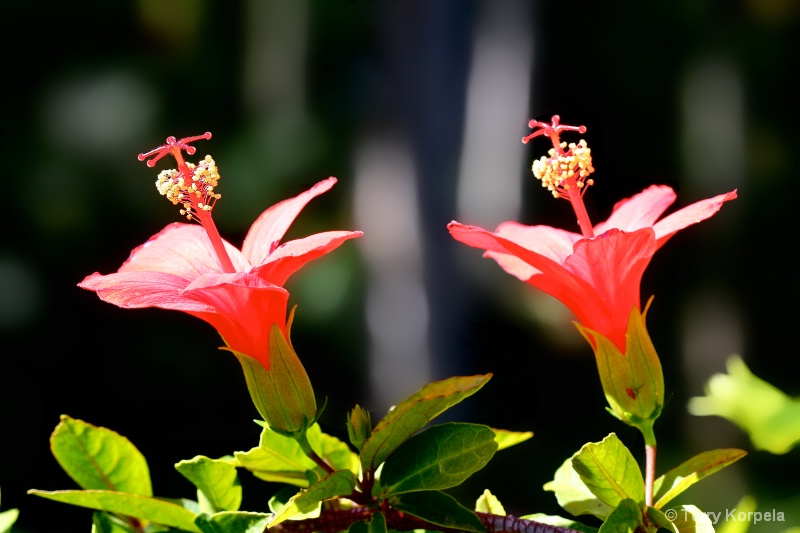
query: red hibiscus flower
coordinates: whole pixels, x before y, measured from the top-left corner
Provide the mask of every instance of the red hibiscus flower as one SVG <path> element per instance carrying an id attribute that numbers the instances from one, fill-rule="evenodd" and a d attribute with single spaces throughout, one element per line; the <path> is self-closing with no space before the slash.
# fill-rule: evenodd
<path id="1" fill-rule="evenodd" d="M 297 196 L 274 205 L 260 215 L 247 233 L 241 250 L 221 239 L 211 218 L 211 209 L 220 196 L 213 191 L 219 177 L 213 160 L 208 156 L 196 166 L 183 161 L 181 150 L 194 153 L 188 142 L 211 136 L 207 135 L 178 140 L 169 137 L 165 146 L 140 156 L 141 160 L 154 154 L 148 165 L 167 154 L 175 156 L 179 169 L 162 172 L 157 183 L 160 191 L 174 203 L 182 205 L 181 213 L 199 224 L 173 222 L 136 249 L 116 273 L 105 275 L 95 273 L 86 277 L 78 286 L 96 292 L 101 299 L 123 308 L 154 307 L 182 311 L 202 319 L 216 328 L 230 349 L 258 360 L 268 371 L 270 367 L 269 335 L 275 323 L 286 337 L 288 291 L 283 286 L 290 276 L 308 262 L 331 252 L 346 240 L 363 235 L 358 231 L 333 231 L 320 233 L 281 244 L 281 240 L 295 218 L 311 199 L 329 190 L 337 181 L 332 177 L 324 180 Z"/>
<path id="2" fill-rule="evenodd" d="M 493 259 L 507 272 L 559 299 L 572 311 L 583 326 L 606 336 L 624 353 L 626 348 L 625 336 L 629 317 L 634 307 L 640 308 L 640 285 L 642 276 L 654 253 L 677 231 L 713 216 L 725 202 L 736 198 L 736 190 L 697 202 L 660 220 L 658 219 L 677 197 L 671 188 L 664 186 L 652 186 L 638 194 L 617 204 L 608 220 L 591 227 L 581 197 L 592 181 L 587 177 L 592 171 L 590 154 L 585 142 L 569 145 L 569 151 L 557 136 L 563 130 L 582 132 L 586 129 L 559 125 L 556 115 L 551 125 L 532 121 L 530 126 L 542 128 L 522 141 L 538 135 L 550 136 L 554 145 L 549 157 L 534 162 L 534 173 L 556 197 L 568 199 L 575 209 L 582 234 L 547 226 L 528 226 L 511 221 L 500 224 L 494 232 L 452 221 L 447 228 L 456 240 L 486 251 L 484 255 Z"/>

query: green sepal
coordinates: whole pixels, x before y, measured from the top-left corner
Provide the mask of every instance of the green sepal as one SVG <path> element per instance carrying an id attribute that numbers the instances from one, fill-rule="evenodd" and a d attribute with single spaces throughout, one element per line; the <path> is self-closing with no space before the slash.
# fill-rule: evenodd
<path id="1" fill-rule="evenodd" d="M 670 521 L 675 525 L 679 533 L 714 533 L 715 531 L 713 524 L 709 516 L 694 505 L 681 505 L 670 510 L 675 512 L 676 517 Z"/>
<path id="2" fill-rule="evenodd" d="M 626 350 L 623 354 L 616 345 L 604 335 L 576 323 L 579 330 L 591 345 L 594 351 L 602 386 L 612 414 L 627 424 L 638 428 L 642 433 L 647 445 L 656 446 L 653 425 L 661 413 L 664 403 L 664 381 L 661 363 L 645 326 L 644 314 L 634 307 L 629 316 L 626 337 Z"/>
<path id="3" fill-rule="evenodd" d="M 308 488 L 301 491 L 289 500 L 280 512 L 275 515 L 268 525 L 270 528 L 300 513 L 306 513 L 316 508 L 323 501 L 339 497 L 351 495 L 355 489 L 356 481 L 354 474 L 348 470 L 340 470 L 330 474 Z"/>
<path id="4" fill-rule="evenodd" d="M 635 533 L 643 521 L 640 504 L 631 499 L 627 498 L 620 501 L 619 504 L 600 527 L 598 533 Z"/>
<path id="5" fill-rule="evenodd" d="M 536 513 L 534 514 L 521 516 L 520 518 L 562 528 L 567 528 L 582 533 L 598 533 L 598 528 L 589 526 L 570 519 L 555 515 L 547 515 L 543 513 Z"/>
<path id="6" fill-rule="evenodd" d="M 630 499 L 642 506 L 644 501 L 644 481 L 638 464 L 630 452 L 613 432 L 600 442 L 585 444 L 572 459 L 572 466 L 588 489 L 593 494 L 600 500 L 612 507 L 616 508 L 624 501 Z"/>
<path id="7" fill-rule="evenodd" d="M 295 438 L 301 437 L 314 422 L 318 415 L 314 393 L 308 376 L 297 355 L 277 324 L 273 324 L 270 331 L 269 342 L 269 370 L 259 361 L 243 353 L 232 350 L 242 366 L 250 396 L 257 410 L 273 431 Z"/>
<path id="8" fill-rule="evenodd" d="M 471 475 L 485 466 L 497 450 L 494 431 L 487 426 L 476 424 L 451 422 L 432 426 L 408 439 L 387 459 L 383 466 L 380 477 L 380 488 L 373 493 L 380 497 L 412 491 L 426 491 L 447 489 L 459 485 Z"/>
<path id="9" fill-rule="evenodd" d="M 305 454 L 297 440 L 275 432 L 265 426 L 261 433 L 259 446 L 245 452 L 234 452 L 235 465 L 249 470 L 257 477 L 265 481 L 291 484 L 300 487 L 307 487 L 325 475 L 317 464 Z M 321 431 L 318 424 L 313 424 L 306 434 L 312 450 L 337 470 L 348 470 L 357 475 L 359 466 L 358 456 L 342 441 Z"/>
<path id="10" fill-rule="evenodd" d="M 377 424 L 361 449 L 361 465 L 365 472 L 373 471 L 393 452 L 405 441 L 443 412 L 475 393 L 491 378 L 491 374 L 463 377 L 453 377 L 445 380 L 429 383 L 389 411 Z"/>
<path id="11" fill-rule="evenodd" d="M 203 456 L 197 456 L 190 460 L 183 460 L 176 464 L 175 468 L 197 488 L 201 512 L 211 514 L 226 511 L 238 511 L 242 498 L 242 488 L 237 473 L 236 467 L 231 460 L 223 459 L 213 459 Z"/>
<path id="12" fill-rule="evenodd" d="M 393 506 L 399 510 L 435 525 L 465 532 L 480 533 L 485 533 L 486 528 L 476 514 L 465 507 L 452 497 L 445 493 L 437 491 L 420 491 L 401 494 L 392 498 L 391 502 Z"/>
<path id="13" fill-rule="evenodd" d="M 27 493 L 56 501 L 73 505 L 132 517 L 142 520 L 176 528 L 196 533 L 201 533 L 194 523 L 197 513 L 189 508 L 191 504 L 183 500 L 171 500 L 130 493 L 101 490 L 83 490 L 43 491 L 33 489 Z"/>
<path id="14" fill-rule="evenodd" d="M 128 439 L 109 429 L 92 425 L 80 420 L 63 415 L 50 437 L 51 451 L 62 468 L 81 488 L 88 490 L 104 490 L 126 492 L 148 496 L 153 495 L 148 465 L 143 455 Z"/>
<path id="15" fill-rule="evenodd" d="M 736 462 L 747 454 L 744 450 L 736 449 L 718 449 L 700 453 L 686 461 L 677 467 L 670 470 L 655 480 L 654 485 L 654 507 L 660 509 L 674 498 L 702 479 Z"/>
<path id="16" fill-rule="evenodd" d="M 222 511 L 211 515 L 203 514 L 197 517 L 195 523 L 200 530 L 204 533 L 263 533 L 266 529 L 272 515 L 263 513 Z"/>
<path id="17" fill-rule="evenodd" d="M 596 497 L 589 489 L 575 470 L 572 463 L 572 457 L 565 460 L 555 473 L 554 479 L 543 486 L 544 490 L 554 492 L 558 503 L 562 508 L 574 516 L 589 514 L 603 520 L 612 512 L 614 508 Z"/>

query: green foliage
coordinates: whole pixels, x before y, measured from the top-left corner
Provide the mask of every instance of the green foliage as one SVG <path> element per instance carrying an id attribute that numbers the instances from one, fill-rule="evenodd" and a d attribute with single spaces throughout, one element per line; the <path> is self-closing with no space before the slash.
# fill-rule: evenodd
<path id="1" fill-rule="evenodd" d="M 714 527 L 710 518 L 703 512 L 694 505 L 683 505 L 671 509 L 674 511 L 675 517 L 672 521 L 679 533 L 714 533 Z"/>
<path id="2" fill-rule="evenodd" d="M 376 425 L 370 437 L 366 441 L 361 451 L 361 464 L 364 471 L 373 471 L 393 452 L 405 441 L 443 412 L 475 393 L 491 378 L 491 374 L 464 377 L 455 377 L 431 383 L 396 406 Z"/>
<path id="3" fill-rule="evenodd" d="M 345 470 L 341 470 L 331 473 L 305 490 L 302 490 L 288 501 L 269 523 L 267 527 L 272 527 L 298 514 L 306 514 L 318 507 L 321 502 L 335 498 L 348 496 L 355 490 L 356 480 L 352 472 Z"/>
<path id="4" fill-rule="evenodd" d="M 453 497 L 438 491 L 419 491 L 401 494 L 394 497 L 390 500 L 394 507 L 408 514 L 427 521 L 438 526 L 474 533 L 484 533 L 486 529 L 474 513 L 456 501 Z"/>
<path id="5" fill-rule="evenodd" d="M 492 428 L 495 433 L 495 440 L 498 446 L 498 451 L 519 444 L 528 440 L 533 437 L 534 433 L 529 431 L 523 432 L 518 432 L 500 429 Z"/>
<path id="6" fill-rule="evenodd" d="M 28 492 L 48 499 L 82 507 L 123 515 L 147 522 L 152 522 L 193 532 L 200 533 L 199 529 L 194 523 L 197 513 L 187 508 L 184 501 L 162 499 L 138 494 L 101 490 L 76 490 L 50 491 L 32 490 Z"/>
<path id="7" fill-rule="evenodd" d="M 629 451 L 613 432 L 599 443 L 587 443 L 572 459 L 572 465 L 582 481 L 591 492 L 600 500 L 610 506 L 616 508 L 623 500 L 631 499 L 641 506 L 644 501 L 644 482 L 642 474 L 636 461 Z"/>
<path id="8" fill-rule="evenodd" d="M 735 424 L 747 433 L 755 448 L 775 454 L 785 454 L 800 442 L 800 400 L 793 399 L 769 383 L 755 376 L 739 356 L 731 356 L 727 362 L 727 374 L 716 374 L 711 377 L 705 387 L 705 396 L 692 398 L 688 406 L 690 413 L 697 416 L 720 416 Z"/>
<path id="9" fill-rule="evenodd" d="M 16 521 L 19 515 L 19 509 L 10 509 L 0 513 L 0 533 L 9 533 L 13 525 Z"/>
<path id="10" fill-rule="evenodd" d="M 152 496 L 152 491 L 148 466 L 145 459 L 139 451 L 128 439 L 109 429 L 94 426 L 85 422 L 62 415 L 61 420 L 50 437 L 51 451 L 65 472 L 83 489 L 126 492 L 148 496 Z"/>
<path id="11" fill-rule="evenodd" d="M 497 515 L 504 516 L 506 513 L 504 508 L 500 501 L 487 489 L 486 489 L 476 502 L 475 510 L 478 512 L 489 513 Z"/>
<path id="12" fill-rule="evenodd" d="M 640 506 L 637 502 L 629 498 L 622 499 L 614 510 L 607 518 L 597 533 L 635 533 L 637 529 L 642 523 L 642 518 Z"/>
<path id="13" fill-rule="evenodd" d="M 700 453 L 677 467 L 670 470 L 656 480 L 654 484 L 654 507 L 660 509 L 675 497 L 697 482 L 706 477 L 737 461 L 746 455 L 745 451 L 737 449 L 719 449 Z"/>
<path id="14" fill-rule="evenodd" d="M 215 460 L 200 455 L 190 460 L 181 461 L 175 465 L 176 469 L 190 481 L 194 484 L 197 489 L 198 498 L 201 512 L 212 514 L 224 511 L 237 511 L 241 503 L 242 495 L 242 489 L 238 477 L 236 468 L 229 460 Z"/>
<path id="15" fill-rule="evenodd" d="M 223 511 L 210 515 L 202 515 L 198 516 L 195 522 L 198 528 L 204 533 L 263 533 L 266 529 L 268 523 L 273 515 L 261 513 Z"/>
<path id="16" fill-rule="evenodd" d="M 425 490 L 440 490 L 457 486 L 472 474 L 485 466 L 497 450 L 494 432 L 486 426 L 463 423 L 448 423 L 440 425 L 433 426 L 407 440 L 387 459 L 381 472 L 379 497 L 406 492 Z"/>
<path id="17" fill-rule="evenodd" d="M 571 456 L 562 464 L 556 472 L 553 480 L 545 484 L 543 489 L 554 492 L 559 505 L 574 516 L 590 514 L 604 521 L 614 508 L 597 498 L 584 483 L 573 467 Z"/>

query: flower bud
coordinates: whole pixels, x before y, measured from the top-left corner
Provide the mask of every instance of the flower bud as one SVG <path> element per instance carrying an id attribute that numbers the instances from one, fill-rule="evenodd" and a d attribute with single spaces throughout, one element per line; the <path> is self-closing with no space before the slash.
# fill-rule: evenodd
<path id="1" fill-rule="evenodd" d="M 349 414 L 347 425 L 350 442 L 360 451 L 364 443 L 370 436 L 372 432 L 372 426 L 370 413 L 357 404 Z"/>

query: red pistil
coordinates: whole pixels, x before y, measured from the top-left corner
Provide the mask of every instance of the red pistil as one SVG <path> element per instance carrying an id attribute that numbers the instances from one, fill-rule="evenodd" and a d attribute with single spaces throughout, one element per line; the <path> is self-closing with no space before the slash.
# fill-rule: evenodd
<path id="1" fill-rule="evenodd" d="M 533 170 L 536 177 L 542 181 L 542 185 L 550 190 L 555 197 L 562 198 L 569 200 L 575 212 L 582 235 L 587 238 L 593 238 L 594 234 L 592 225 L 582 199 L 585 190 L 585 186 L 593 183 L 588 177 L 594 170 L 591 166 L 590 153 L 583 140 L 578 145 L 570 144 L 568 150 L 563 149 L 568 145 L 560 140 L 560 134 L 565 131 L 586 132 L 586 126 L 572 126 L 560 124 L 560 115 L 553 115 L 550 123 L 532 120 L 527 124 L 536 131 L 522 138 L 522 142 L 527 144 L 532 138 L 539 136 L 548 136 L 553 146 L 549 158 L 545 157 L 538 161 L 534 162 Z"/>
<path id="2" fill-rule="evenodd" d="M 545 135 L 550 138 L 554 148 L 559 155 L 565 155 L 559 136 L 564 131 L 576 131 L 582 134 L 586 132 L 586 126 L 570 126 L 560 124 L 560 115 L 553 115 L 550 124 L 544 122 L 533 120 L 529 121 L 528 128 L 541 128 L 522 138 L 522 142 L 526 144 L 533 138 L 538 136 Z"/>
<path id="3" fill-rule="evenodd" d="M 187 164 L 183 158 L 182 151 L 186 151 L 188 155 L 193 155 L 197 149 L 188 143 L 203 139 L 208 140 L 213 136 L 209 131 L 204 134 L 177 139 L 173 136 L 167 137 L 166 144 L 145 153 L 138 154 L 138 161 L 146 161 L 147 166 L 152 168 L 158 160 L 168 155 L 172 156 L 177 162 L 178 170 L 183 177 L 184 182 L 188 184 L 192 183 L 193 171 Z M 189 196 L 189 200 L 192 204 L 191 215 L 190 219 L 197 220 L 205 229 L 224 272 L 235 274 L 236 270 L 225 248 L 221 237 L 211 215 L 211 211 L 198 206 L 196 198 Z"/>

